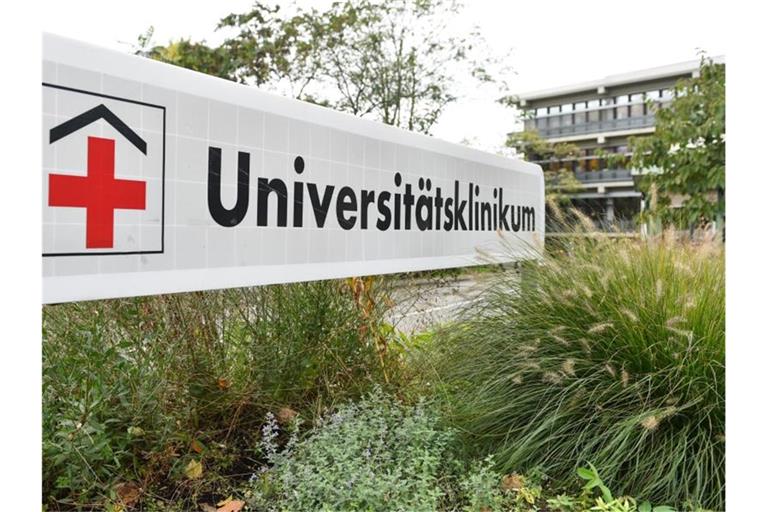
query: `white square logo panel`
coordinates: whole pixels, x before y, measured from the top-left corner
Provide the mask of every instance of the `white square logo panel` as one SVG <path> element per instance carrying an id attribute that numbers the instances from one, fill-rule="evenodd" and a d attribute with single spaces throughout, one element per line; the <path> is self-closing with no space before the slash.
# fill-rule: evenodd
<path id="1" fill-rule="evenodd" d="M 165 107 L 125 98 L 43 83 L 43 255 L 48 257 L 82 255 L 163 253 L 164 246 Z"/>

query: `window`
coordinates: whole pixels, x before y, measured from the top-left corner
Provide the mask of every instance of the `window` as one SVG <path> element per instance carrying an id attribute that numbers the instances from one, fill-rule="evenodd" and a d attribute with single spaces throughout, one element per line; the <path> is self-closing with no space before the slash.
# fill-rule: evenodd
<path id="1" fill-rule="evenodd" d="M 617 96 L 615 100 L 617 105 L 625 105 L 629 103 L 629 96 L 627 95 L 619 95 L 621 96 Z"/>
<path id="2" fill-rule="evenodd" d="M 550 106 L 549 109 L 549 113 L 550 115 L 555 114 L 560 112 L 560 106 L 558 105 L 556 106 Z"/>
<path id="3" fill-rule="evenodd" d="M 533 119 L 524 119 L 524 130 L 526 131 L 530 131 L 536 128 L 536 121 Z"/>
<path id="4" fill-rule="evenodd" d="M 581 111 L 586 109 L 587 107 L 587 103 L 582 101 L 583 102 L 578 102 L 574 104 L 574 110 L 577 111 Z"/>
<path id="5" fill-rule="evenodd" d="M 643 97 L 643 93 L 635 93 L 630 96 L 630 104 L 631 102 L 630 111 L 630 117 L 636 118 L 637 117 L 641 117 L 645 115 L 645 107 Z"/>
<path id="6" fill-rule="evenodd" d="M 564 103 L 561 107 L 561 112 L 566 113 L 572 112 L 573 110 L 573 104 L 569 103 L 565 104 Z"/>
<path id="7" fill-rule="evenodd" d="M 547 108 L 545 107 L 540 107 L 536 109 L 536 116 L 538 117 L 542 117 L 547 115 Z"/>
<path id="8" fill-rule="evenodd" d="M 646 115 L 651 115 L 659 108 L 661 95 L 661 90 L 657 89 L 658 90 L 647 91 L 645 95 L 646 101 Z"/>
<path id="9" fill-rule="evenodd" d="M 592 100 L 589 100 L 587 104 L 589 110 L 590 109 L 595 109 L 599 107 L 600 105 L 600 100 L 596 99 Z"/>

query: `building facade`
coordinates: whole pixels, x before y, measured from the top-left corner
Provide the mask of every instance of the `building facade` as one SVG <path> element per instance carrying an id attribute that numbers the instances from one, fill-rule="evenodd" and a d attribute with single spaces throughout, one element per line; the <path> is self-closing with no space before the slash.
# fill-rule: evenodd
<path id="1" fill-rule="evenodd" d="M 523 111 L 524 131 L 535 131 L 549 143 L 569 143 L 578 147 L 575 155 L 566 159 L 533 160 L 547 170 L 565 169 L 572 172 L 581 185 L 579 189 L 568 194 L 575 206 L 588 215 L 600 225 L 626 230 L 634 228 L 633 218 L 645 207 L 645 200 L 637 185 L 638 170 L 629 168 L 628 164 L 631 154 L 628 142 L 629 138 L 653 133 L 655 129 L 655 110 L 668 106 L 674 96 L 674 85 L 678 80 L 697 76 L 700 62 L 696 60 L 611 76 L 594 81 L 521 94 L 517 95 L 517 105 Z M 715 62 L 724 62 L 723 58 L 714 58 Z"/>

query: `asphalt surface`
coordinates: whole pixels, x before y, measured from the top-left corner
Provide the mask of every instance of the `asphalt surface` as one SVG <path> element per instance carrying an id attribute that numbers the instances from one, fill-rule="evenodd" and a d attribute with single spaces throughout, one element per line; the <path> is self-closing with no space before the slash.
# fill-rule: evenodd
<path id="1" fill-rule="evenodd" d="M 388 320 L 399 330 L 408 334 L 430 330 L 440 324 L 456 319 L 465 308 L 478 300 L 483 289 L 488 286 L 489 276 L 478 273 L 459 277 L 426 279 L 417 281 L 404 281 L 393 289 L 391 297 L 395 305 L 389 313 Z"/>

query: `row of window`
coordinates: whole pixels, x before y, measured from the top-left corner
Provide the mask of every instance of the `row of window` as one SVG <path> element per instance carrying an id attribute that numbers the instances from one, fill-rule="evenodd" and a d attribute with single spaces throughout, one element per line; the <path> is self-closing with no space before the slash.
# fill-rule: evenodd
<path id="1" fill-rule="evenodd" d="M 536 109 L 528 111 L 528 116 L 542 117 L 568 113 L 608 108 L 619 105 L 644 104 L 646 100 L 659 101 L 664 101 L 672 99 L 674 93 L 672 89 L 665 88 L 661 89 L 603 98 L 551 106 L 547 107 L 540 107 Z"/>
<path id="2" fill-rule="evenodd" d="M 525 120 L 525 129 L 536 129 L 542 131 L 592 123 L 603 123 L 627 119 L 635 119 L 653 115 L 656 107 L 662 108 L 669 103 L 658 102 L 655 107 L 642 103 L 634 103 L 617 105 L 610 107 L 602 107 L 598 110 L 578 111 L 570 113 L 561 113 L 557 115 L 550 115 Z M 650 118 L 644 121 L 639 121 L 643 126 L 652 124 L 654 120 Z M 635 127 L 640 126 L 633 124 Z"/>
<path id="3" fill-rule="evenodd" d="M 608 168 L 625 168 L 629 163 L 631 155 L 627 145 L 617 145 L 600 148 L 588 148 L 582 149 L 579 156 L 568 160 L 543 160 L 535 161 L 545 169 L 552 171 L 556 171 L 560 169 L 565 169 L 576 172 L 596 171 Z M 617 161 L 614 157 L 610 163 L 604 158 L 599 157 L 600 153 L 616 154 L 623 155 Z"/>
<path id="4" fill-rule="evenodd" d="M 568 170 L 574 172 L 598 171 L 608 169 L 627 168 L 629 164 L 629 156 L 617 162 L 609 162 L 602 158 L 595 158 L 560 161 L 551 161 L 547 163 L 540 163 L 543 169 L 551 171 L 558 171 L 562 169 Z"/>

